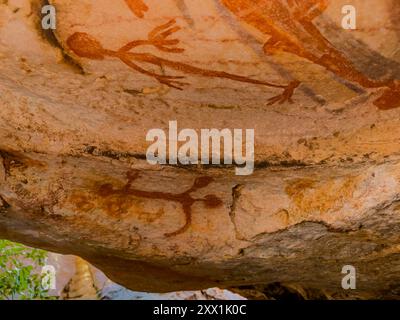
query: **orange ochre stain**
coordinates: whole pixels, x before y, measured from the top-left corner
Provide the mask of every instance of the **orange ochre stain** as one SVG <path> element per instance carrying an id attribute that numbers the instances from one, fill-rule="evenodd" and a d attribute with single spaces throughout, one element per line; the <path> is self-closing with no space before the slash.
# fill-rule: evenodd
<path id="1" fill-rule="evenodd" d="M 164 208 L 147 210 L 144 207 L 144 201 L 133 197 L 117 194 L 106 197 L 103 197 L 98 194 L 99 186 L 103 184 L 94 183 L 96 184 L 82 190 L 76 190 L 69 198 L 69 202 L 73 204 L 75 210 L 84 213 L 89 213 L 97 209 L 100 210 L 113 218 L 121 219 L 119 218 L 124 217 L 133 212 L 136 218 L 147 223 L 151 223 L 160 218 L 164 215 Z M 90 191 L 95 189 L 95 192 Z"/>
<path id="2" fill-rule="evenodd" d="M 305 216 L 314 214 L 319 215 L 324 214 L 332 210 L 337 209 L 352 198 L 359 182 L 359 178 L 350 176 L 342 179 L 330 179 L 326 181 L 319 181 L 307 178 L 301 179 L 296 179 L 289 182 L 285 189 L 286 193 L 293 202 L 294 206 L 289 212 L 292 220 L 295 220 Z"/>

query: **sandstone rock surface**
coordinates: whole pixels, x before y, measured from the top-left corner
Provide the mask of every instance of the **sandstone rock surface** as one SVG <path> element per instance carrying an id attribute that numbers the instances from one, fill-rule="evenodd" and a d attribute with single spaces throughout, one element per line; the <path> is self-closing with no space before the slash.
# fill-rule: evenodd
<path id="1" fill-rule="evenodd" d="M 113 280 L 133 290 L 161 292 L 219 287 L 234 287 L 261 292 L 273 282 L 334 297 L 398 297 L 400 274 L 400 148 L 400 23 L 400 4 L 395 0 L 308 1 L 160 0 L 50 0 L 57 10 L 57 31 L 43 31 L 40 26 L 42 0 L 0 0 L 0 236 L 60 253 L 79 255 L 101 269 Z M 176 120 L 180 128 L 255 128 L 255 173 L 248 176 L 236 176 L 233 166 L 191 165 L 149 165 L 145 158 L 147 148 L 146 133 L 153 128 L 168 129 L 169 120 Z M 345 291 L 341 288 L 342 266 L 349 264 L 357 268 L 357 290 Z M 357 9 L 357 30 L 341 29 L 342 6 L 350 3 Z"/>

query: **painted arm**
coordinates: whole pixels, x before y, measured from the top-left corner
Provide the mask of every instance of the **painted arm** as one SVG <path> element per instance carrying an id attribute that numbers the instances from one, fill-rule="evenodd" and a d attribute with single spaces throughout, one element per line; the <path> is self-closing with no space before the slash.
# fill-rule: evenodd
<path id="1" fill-rule="evenodd" d="M 127 52 L 139 46 L 143 46 L 148 45 L 153 46 L 162 51 L 172 53 L 183 53 L 184 49 L 175 46 L 180 43 L 178 39 L 168 39 L 169 36 L 176 32 L 180 30 L 181 27 L 175 26 L 176 21 L 174 19 L 163 25 L 157 27 L 152 30 L 148 35 L 148 40 L 137 40 L 130 42 L 119 49 L 119 52 Z"/>
<path id="2" fill-rule="evenodd" d="M 143 0 L 125 0 L 125 2 L 133 13 L 139 18 L 143 18 L 144 17 L 144 13 L 148 11 L 149 8 L 148 7 L 144 2 Z"/>

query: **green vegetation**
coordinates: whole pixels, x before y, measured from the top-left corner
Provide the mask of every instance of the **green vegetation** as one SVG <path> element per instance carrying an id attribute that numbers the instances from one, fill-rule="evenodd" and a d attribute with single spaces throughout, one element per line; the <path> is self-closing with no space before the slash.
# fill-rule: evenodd
<path id="1" fill-rule="evenodd" d="M 45 264 L 47 252 L 42 250 L 29 248 L 23 245 L 14 243 L 6 240 L 0 240 L 0 300 L 8 300 L 21 299 L 25 300 L 30 299 L 51 299 L 47 289 L 43 288 L 42 281 L 47 274 L 41 274 L 42 268 Z"/>

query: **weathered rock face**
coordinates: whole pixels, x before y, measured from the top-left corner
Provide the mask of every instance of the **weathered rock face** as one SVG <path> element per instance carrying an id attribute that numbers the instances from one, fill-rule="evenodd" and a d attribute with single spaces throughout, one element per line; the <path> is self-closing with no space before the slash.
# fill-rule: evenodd
<path id="1" fill-rule="evenodd" d="M 0 236 L 58 252 L 79 255 L 96 265 L 115 281 L 135 290 L 163 292 L 204 288 L 252 286 L 260 292 L 271 283 L 322 291 L 334 297 L 397 297 L 400 265 L 400 216 L 399 211 L 400 183 L 400 108 L 400 24 L 400 4 L 395 0 L 310 1 L 160 0 L 51 0 L 57 11 L 57 29 L 53 34 L 40 29 L 40 1 L 10 0 L 0 4 Z M 177 120 L 179 128 L 255 128 L 255 172 L 248 176 L 236 176 L 233 166 L 183 165 L 150 165 L 145 158 L 147 148 L 146 133 L 153 128 L 168 130 L 169 120 Z M 341 29 L 342 6 L 350 2 L 357 10 L 357 31 Z M 357 290 L 345 291 L 341 288 L 342 266 L 352 264 L 357 270 Z"/>
<path id="2" fill-rule="evenodd" d="M 82 259 L 78 257 L 67 255 L 63 255 L 52 253 L 48 253 L 46 264 L 53 267 L 56 275 L 54 287 L 49 290 L 49 295 L 57 297 L 64 300 L 165 300 L 244 300 L 244 298 L 229 291 L 216 288 L 211 288 L 206 290 L 163 293 L 157 293 L 135 292 L 127 289 L 111 281 L 99 270 L 95 268 Z"/>

